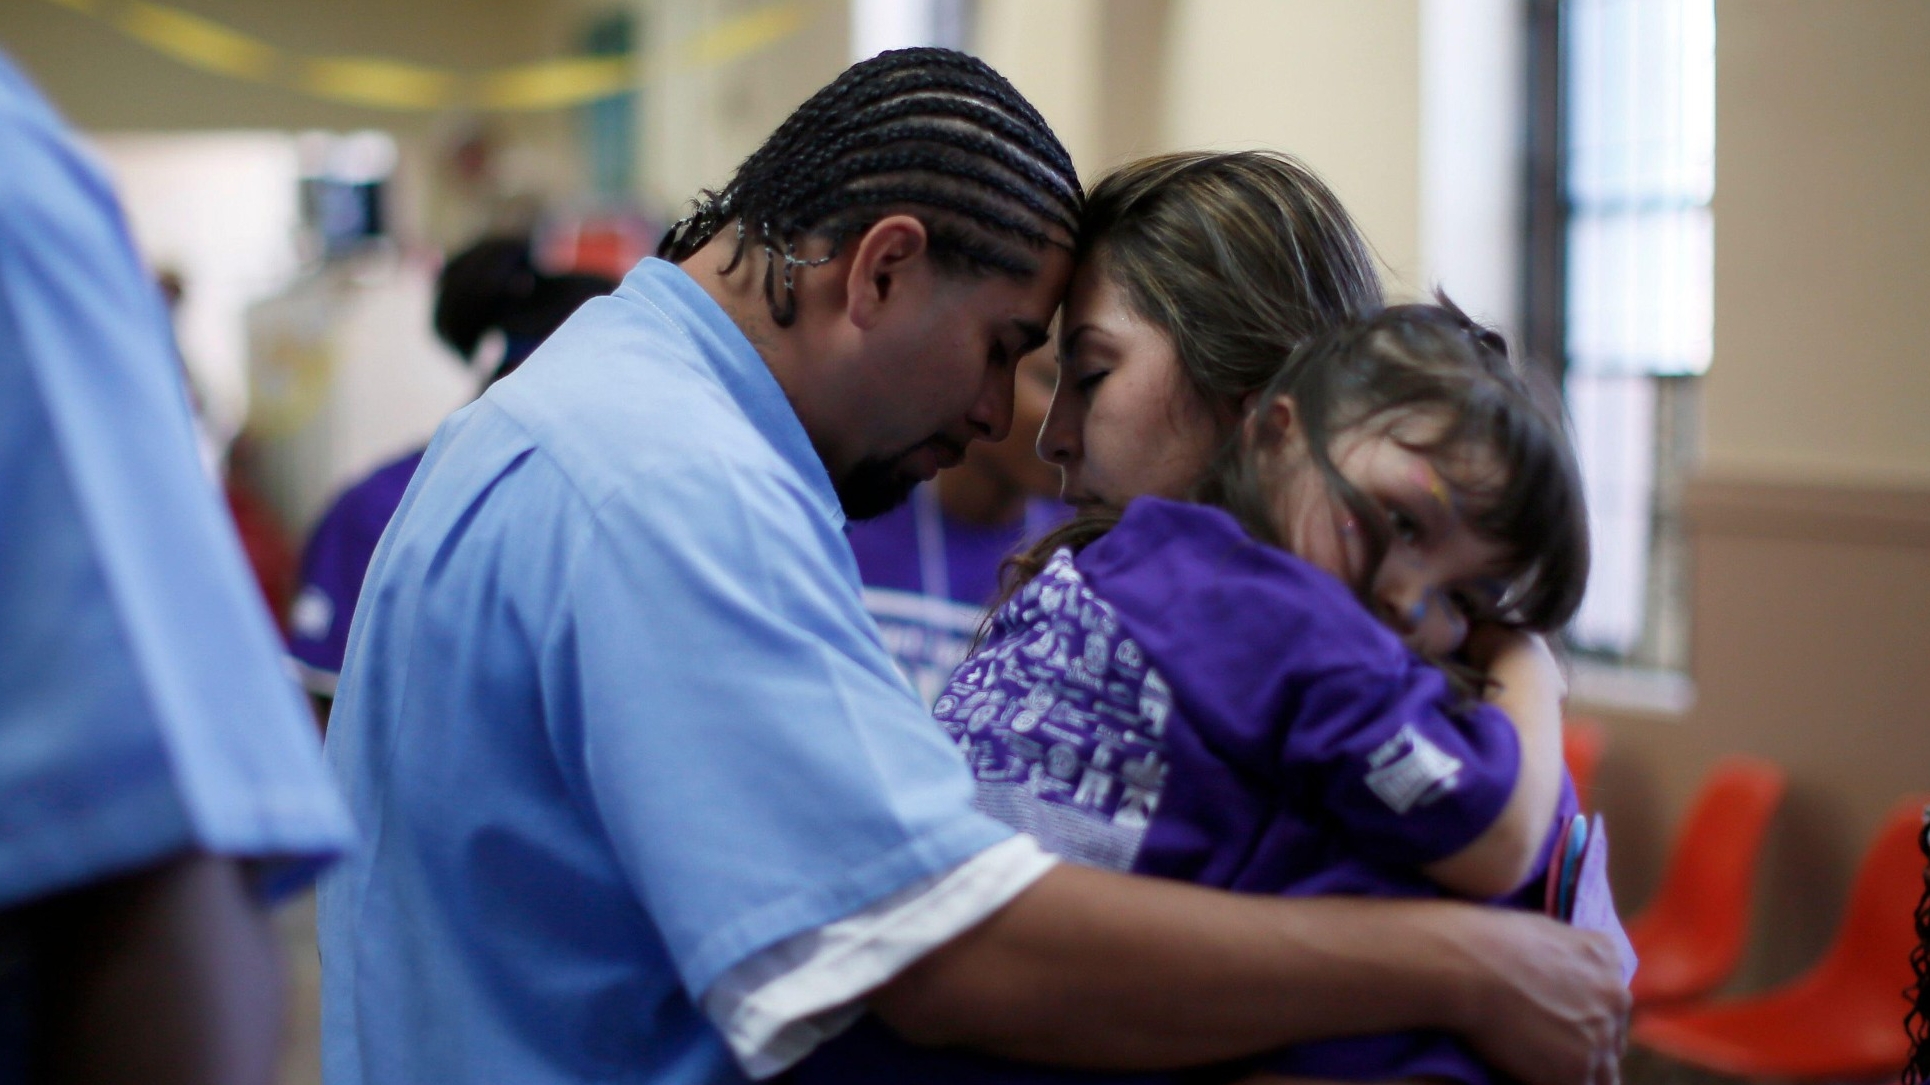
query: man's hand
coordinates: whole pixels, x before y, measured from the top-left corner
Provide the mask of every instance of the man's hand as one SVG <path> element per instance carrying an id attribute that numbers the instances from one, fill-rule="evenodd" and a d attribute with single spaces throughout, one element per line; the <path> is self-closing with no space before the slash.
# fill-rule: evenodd
<path id="1" fill-rule="evenodd" d="M 1615 952 L 1607 938 L 1541 917 L 1492 909 L 1468 909 L 1465 915 L 1470 930 L 1460 946 L 1486 973 L 1467 1003 L 1470 1016 L 1458 1029 L 1489 1063 L 1530 1085 L 1617 1085 L 1630 1005 Z"/>
<path id="2" fill-rule="evenodd" d="M 1466 1036 L 1486 1060 L 1529 1085 L 1615 1085 L 1628 1000 L 1615 956 L 1605 939 L 1523 912 L 1443 901 L 1271 897 L 1239 894 L 1063 864 L 981 924 L 916 963 L 867 998 L 878 1016 L 915 1044 L 968 1047 L 1024 1061 L 1099 1070 L 1165 1070 L 1218 1062 L 1312 1040 L 1423 1028 L 1445 1029 Z"/>

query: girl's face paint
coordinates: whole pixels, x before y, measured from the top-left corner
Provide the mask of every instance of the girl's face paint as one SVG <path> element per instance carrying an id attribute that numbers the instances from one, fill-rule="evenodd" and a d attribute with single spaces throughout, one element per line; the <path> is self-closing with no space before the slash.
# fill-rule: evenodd
<path id="1" fill-rule="evenodd" d="M 1444 428 L 1439 416 L 1415 412 L 1339 434 L 1330 451 L 1339 474 L 1384 513 L 1390 532 L 1387 551 L 1365 593 L 1375 614 L 1418 652 L 1432 656 L 1447 656 L 1464 642 L 1471 623 L 1490 616 L 1498 606 L 1512 562 L 1503 544 L 1475 532 L 1467 512 L 1469 489 L 1452 482 L 1425 450 Z M 1276 534 L 1292 552 L 1355 586 L 1366 572 L 1366 548 L 1359 526 L 1345 506 L 1331 492 L 1302 446 L 1286 448 L 1271 479 Z M 1500 469 L 1491 457 L 1453 453 L 1445 462 L 1454 479 L 1489 485 Z M 1299 430 L 1289 430 L 1289 447 L 1299 440 Z"/>
<path id="2" fill-rule="evenodd" d="M 1443 512 L 1451 514 L 1455 512 L 1455 498 L 1445 480 L 1431 462 L 1420 458 L 1415 464 L 1412 481 L 1417 487 L 1425 490 L 1431 496 Z"/>

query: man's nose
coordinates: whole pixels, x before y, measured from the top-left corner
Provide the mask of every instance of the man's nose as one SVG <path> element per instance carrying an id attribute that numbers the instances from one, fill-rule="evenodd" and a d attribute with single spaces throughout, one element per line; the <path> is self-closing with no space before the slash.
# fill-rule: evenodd
<path id="1" fill-rule="evenodd" d="M 976 437 L 992 443 L 1003 441 L 1010 433 L 1014 412 L 1015 382 L 1015 367 L 992 368 L 967 419 Z"/>

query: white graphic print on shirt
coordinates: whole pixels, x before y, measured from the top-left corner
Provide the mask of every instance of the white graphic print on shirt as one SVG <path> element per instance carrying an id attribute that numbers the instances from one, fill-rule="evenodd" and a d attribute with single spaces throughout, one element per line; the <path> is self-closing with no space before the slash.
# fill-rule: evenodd
<path id="1" fill-rule="evenodd" d="M 1121 631 L 1113 609 L 1089 590 L 1067 551 L 1059 551 L 1040 574 L 998 612 L 985 648 L 960 668 L 934 706 L 934 713 L 963 750 L 978 782 L 976 804 L 982 811 L 1039 839 L 1048 850 L 1085 864 L 1124 870 L 1133 866 L 1168 774 L 1164 730 L 1173 706 L 1169 684 L 1150 666 L 1141 647 Z"/>

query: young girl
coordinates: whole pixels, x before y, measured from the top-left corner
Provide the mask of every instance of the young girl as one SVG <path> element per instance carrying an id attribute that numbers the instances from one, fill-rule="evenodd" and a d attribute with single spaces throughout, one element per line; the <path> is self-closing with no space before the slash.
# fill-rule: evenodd
<path id="1" fill-rule="evenodd" d="M 1559 759 L 1560 674 L 1535 632 L 1557 629 L 1579 605 L 1588 559 L 1581 491 L 1560 422 L 1538 409 L 1495 335 L 1448 306 L 1403 306 L 1305 343 L 1263 392 L 1186 504 L 1150 496 L 1078 519 L 1040 545 L 1047 558 L 995 613 L 981 649 L 957 671 L 933 711 L 959 744 L 979 781 L 979 806 L 1074 861 L 1245 891 L 1295 895 L 1462 896 L 1539 907 L 1552 827 L 1575 812 Z M 1420 1076 L 1482 1083 L 1493 1079 L 1454 1039 L 1406 1033 L 1303 1045 L 1222 1073 L 1380 1081 Z M 1064 1081 L 1061 1073 L 906 1047 L 875 1028 L 862 1028 L 800 1071 L 815 1080 Z"/>

